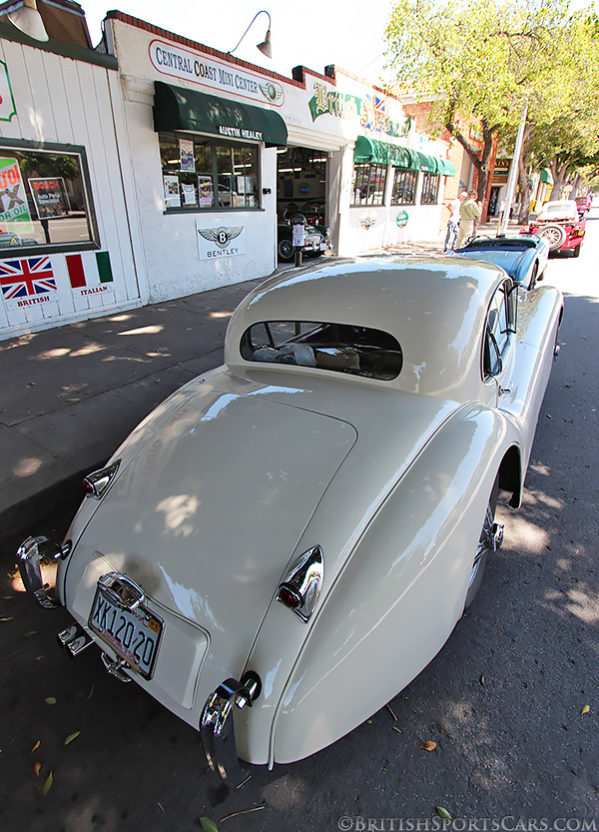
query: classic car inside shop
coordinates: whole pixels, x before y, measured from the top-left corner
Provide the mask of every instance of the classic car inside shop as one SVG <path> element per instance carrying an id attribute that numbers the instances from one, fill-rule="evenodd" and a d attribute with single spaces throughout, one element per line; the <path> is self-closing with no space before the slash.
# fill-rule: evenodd
<path id="1" fill-rule="evenodd" d="M 0 214 L 0 242 L 7 258 L 43 257 L 39 264 L 17 258 L 18 269 L 44 268 L 43 280 L 2 287 L 0 338 L 11 335 L 271 275 L 279 261 L 293 260 L 291 219 L 299 213 L 306 218 L 305 254 L 352 256 L 406 240 L 438 238 L 445 178 L 456 171 L 447 159 L 447 144 L 418 135 L 398 100 L 331 65 L 322 74 L 297 66 L 288 79 L 116 11 L 106 13 L 104 42 L 96 49 L 68 43 L 68 34 L 58 33 L 45 43 L 24 36 L 4 18 L 0 22 L 0 48 L 12 110 L 0 115 L 0 132 L 7 168 L 16 165 L 28 217 Z M 78 124 L 72 93 L 44 97 L 45 77 L 59 75 L 66 64 L 84 79 L 78 84 L 89 90 Z M 29 65 L 40 91 L 33 102 L 15 78 L 21 64 Z M 114 136 L 109 175 L 102 174 L 101 137 Z M 31 105 L 47 115 L 44 119 L 30 118 Z M 91 79 L 84 65 L 99 66 Z M 24 158 L 35 150 L 35 164 Z M 92 101 L 99 113 L 91 118 Z"/>

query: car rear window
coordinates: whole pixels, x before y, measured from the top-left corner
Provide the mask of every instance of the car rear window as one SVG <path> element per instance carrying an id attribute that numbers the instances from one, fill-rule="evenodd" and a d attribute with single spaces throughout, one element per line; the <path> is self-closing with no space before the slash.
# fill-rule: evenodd
<path id="1" fill-rule="evenodd" d="M 391 380 L 399 375 L 402 365 L 402 351 L 398 342 L 392 335 L 376 329 L 336 323 L 296 321 L 269 321 L 255 324 L 248 328 L 242 337 L 240 349 L 242 357 L 248 361 L 302 366 L 384 380 Z"/>

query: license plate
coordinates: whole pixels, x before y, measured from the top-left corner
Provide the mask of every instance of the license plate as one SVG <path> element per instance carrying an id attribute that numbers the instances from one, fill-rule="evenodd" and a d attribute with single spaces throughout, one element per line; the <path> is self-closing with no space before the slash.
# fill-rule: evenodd
<path id="1" fill-rule="evenodd" d="M 156 615 L 140 605 L 132 610 L 116 606 L 98 587 L 89 619 L 90 628 L 136 671 L 146 679 L 151 678 L 161 636 L 163 623 Z"/>

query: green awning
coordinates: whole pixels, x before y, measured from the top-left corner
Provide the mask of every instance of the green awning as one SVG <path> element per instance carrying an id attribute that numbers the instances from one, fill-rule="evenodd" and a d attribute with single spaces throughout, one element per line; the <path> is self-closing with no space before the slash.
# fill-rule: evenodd
<path id="1" fill-rule="evenodd" d="M 412 157 L 411 152 L 406 148 L 364 136 L 358 136 L 354 151 L 354 161 L 357 163 L 364 163 L 371 162 L 381 164 L 391 164 L 399 167 L 410 168 L 412 165 Z"/>
<path id="2" fill-rule="evenodd" d="M 399 167 L 444 175 L 455 175 L 456 171 L 455 165 L 450 161 L 431 156 L 412 149 L 364 136 L 359 136 L 356 141 L 354 152 L 354 163 L 368 163 L 389 164 Z"/>
<path id="3" fill-rule="evenodd" d="M 454 163 L 448 160 L 441 158 L 437 160 L 440 165 L 439 173 L 444 176 L 455 176 L 456 172 L 456 168 Z"/>
<path id="4" fill-rule="evenodd" d="M 546 168 L 541 171 L 540 176 L 540 182 L 549 185 L 554 185 L 554 180 L 550 170 Z"/>
<path id="5" fill-rule="evenodd" d="M 272 110 L 241 103 L 156 81 L 155 86 L 154 115 L 154 125 L 155 131 L 183 130 L 206 133 L 244 141 L 248 140 L 263 141 L 268 146 L 283 146 L 287 144 L 287 127 L 280 115 Z"/>
<path id="6" fill-rule="evenodd" d="M 437 161 L 441 161 L 434 157 L 419 151 L 417 151 L 418 161 L 418 168 L 426 173 L 430 173 L 434 174 L 438 173 L 438 167 Z"/>

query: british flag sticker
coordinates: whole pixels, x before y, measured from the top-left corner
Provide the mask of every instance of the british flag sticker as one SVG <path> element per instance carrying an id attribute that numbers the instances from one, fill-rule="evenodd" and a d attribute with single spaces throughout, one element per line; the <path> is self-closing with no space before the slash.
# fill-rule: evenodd
<path id="1" fill-rule="evenodd" d="M 0 261 L 0 286 L 5 304 L 13 308 L 23 308 L 45 303 L 56 298 L 57 286 L 49 256 L 39 256 L 17 259 Z"/>

